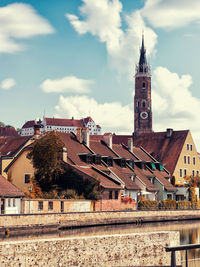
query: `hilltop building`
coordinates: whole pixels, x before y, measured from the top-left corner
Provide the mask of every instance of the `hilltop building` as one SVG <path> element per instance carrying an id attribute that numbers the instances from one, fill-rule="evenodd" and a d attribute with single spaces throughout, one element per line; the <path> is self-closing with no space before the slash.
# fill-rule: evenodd
<path id="1" fill-rule="evenodd" d="M 54 130 L 55 131 L 69 133 L 71 132 L 76 133 L 76 129 L 79 127 L 84 127 L 88 128 L 91 135 L 97 135 L 101 134 L 101 127 L 95 123 L 93 119 L 91 117 L 87 117 L 79 120 L 75 119 L 72 116 L 72 119 L 49 118 L 44 117 L 42 121 L 40 120 L 36 122 L 35 120 L 28 121 L 22 126 L 22 130 L 21 135 L 24 136 L 33 136 L 34 134 L 34 127 L 35 123 L 39 124 L 40 126 L 40 133 L 52 131 Z"/>

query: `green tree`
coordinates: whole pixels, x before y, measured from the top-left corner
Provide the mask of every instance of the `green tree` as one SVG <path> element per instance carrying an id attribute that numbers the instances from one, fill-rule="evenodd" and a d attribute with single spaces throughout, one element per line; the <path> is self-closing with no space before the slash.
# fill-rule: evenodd
<path id="1" fill-rule="evenodd" d="M 6 125 L 4 123 L 0 121 L 0 127 L 4 127 Z"/>
<path id="2" fill-rule="evenodd" d="M 46 134 L 42 137 L 34 142 L 32 150 L 28 155 L 27 157 L 32 160 L 33 165 L 36 170 L 35 177 L 35 178 L 42 190 L 43 191 L 48 191 L 52 190 L 52 188 L 56 183 L 56 179 L 62 174 L 63 170 L 61 166 L 62 158 L 62 152 L 64 145 L 64 144 L 60 138 L 56 133 L 57 132 L 51 132 Z"/>

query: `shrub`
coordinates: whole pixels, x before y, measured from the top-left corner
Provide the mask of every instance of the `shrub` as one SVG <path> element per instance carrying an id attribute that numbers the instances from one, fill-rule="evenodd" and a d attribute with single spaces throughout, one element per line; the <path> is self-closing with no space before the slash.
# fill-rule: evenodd
<path id="1" fill-rule="evenodd" d="M 178 201 L 178 209 L 191 209 L 191 202 L 189 201 L 182 200 Z"/>
<path id="2" fill-rule="evenodd" d="M 162 203 L 162 208 L 168 210 L 175 210 L 176 208 L 176 201 L 175 200 L 171 200 L 167 199 L 168 200 L 164 200 L 160 203 Z"/>
<path id="3" fill-rule="evenodd" d="M 158 208 L 158 201 L 156 200 L 142 200 L 138 202 L 138 209 L 143 210 L 157 210 Z"/>

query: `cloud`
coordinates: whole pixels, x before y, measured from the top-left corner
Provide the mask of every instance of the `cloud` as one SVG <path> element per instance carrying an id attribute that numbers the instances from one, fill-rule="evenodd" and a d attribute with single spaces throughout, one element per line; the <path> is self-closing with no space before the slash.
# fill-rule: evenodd
<path id="1" fill-rule="evenodd" d="M 125 16 L 126 29 L 122 31 L 121 23 L 122 3 L 118 0 L 109 1 L 109 0 L 83 0 L 83 5 L 79 9 L 80 13 L 83 18 L 82 20 L 77 16 L 73 14 L 66 14 L 66 17 L 77 32 L 77 33 L 82 35 L 88 33 L 98 38 L 100 42 L 105 43 L 108 54 L 108 59 L 111 67 L 115 69 L 120 73 L 129 73 L 130 77 L 134 74 L 134 66 L 138 59 L 138 51 L 141 44 L 141 35 L 142 29 L 144 29 L 145 35 L 145 44 L 148 48 L 147 53 L 150 55 L 155 53 L 155 45 L 157 41 L 157 36 L 153 30 L 146 26 L 139 10 Z"/>
<path id="2" fill-rule="evenodd" d="M 193 22 L 198 23 L 200 22 L 200 1 L 198 0 L 175 0 L 177 1 L 171 0 L 147 0 L 143 9 L 141 12 L 143 16 L 147 19 L 152 26 L 156 28 L 160 28 L 171 29 L 176 28 L 183 27 Z"/>
<path id="3" fill-rule="evenodd" d="M 50 34 L 54 32 L 54 30 L 47 20 L 37 14 L 35 10 L 30 5 L 21 3 L 14 3 L 0 8 L 0 52 L 5 53 L 11 53 L 25 49 L 24 46 L 16 41 L 17 40 L 29 38 L 39 35 Z"/>
<path id="4" fill-rule="evenodd" d="M 73 117 L 79 119 L 87 116 L 91 116 L 97 124 L 99 124 L 104 132 L 111 131 L 116 133 L 120 133 L 125 132 L 130 134 L 133 130 L 133 108 L 129 105 L 122 106 L 119 102 L 114 102 L 99 104 L 95 99 L 84 96 L 74 96 L 66 97 L 60 96 L 58 104 L 55 108 L 56 112 L 55 117 L 64 117 L 68 118 Z"/>
<path id="5" fill-rule="evenodd" d="M 1 81 L 0 86 L 1 89 L 8 90 L 14 86 L 16 85 L 16 83 L 14 79 L 12 78 L 6 78 L 8 79 L 3 79 L 5 80 Z"/>
<path id="6" fill-rule="evenodd" d="M 47 93 L 89 93 L 91 90 L 91 85 L 95 82 L 91 80 L 89 80 L 81 79 L 74 76 L 68 76 L 58 79 L 48 79 L 42 82 L 42 83 L 40 86 L 46 94 Z"/>
<path id="7" fill-rule="evenodd" d="M 198 111 L 200 106 L 200 99 L 195 97 L 191 94 L 190 87 L 192 84 L 192 78 L 189 74 L 180 76 L 176 73 L 172 72 L 166 68 L 162 67 L 157 67 L 154 72 L 152 76 L 152 87 L 153 89 L 152 94 L 152 98 L 154 129 L 156 131 L 166 130 L 166 128 L 172 128 L 176 130 L 181 130 L 190 129 L 192 133 L 193 137 L 195 137 L 196 143 L 200 149 L 200 142 L 199 138 L 200 134 L 199 115 Z"/>

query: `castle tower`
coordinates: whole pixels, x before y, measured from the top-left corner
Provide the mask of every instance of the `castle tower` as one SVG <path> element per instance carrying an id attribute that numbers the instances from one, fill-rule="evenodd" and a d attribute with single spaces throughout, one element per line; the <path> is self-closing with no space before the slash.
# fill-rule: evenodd
<path id="1" fill-rule="evenodd" d="M 150 67 L 146 59 L 146 50 L 144 46 L 144 37 L 142 34 L 142 45 L 140 51 L 140 57 L 138 65 L 136 65 L 135 84 L 134 108 L 134 135 L 136 136 L 142 133 L 151 133 L 152 131 L 152 120 L 151 99 L 151 78 Z"/>

